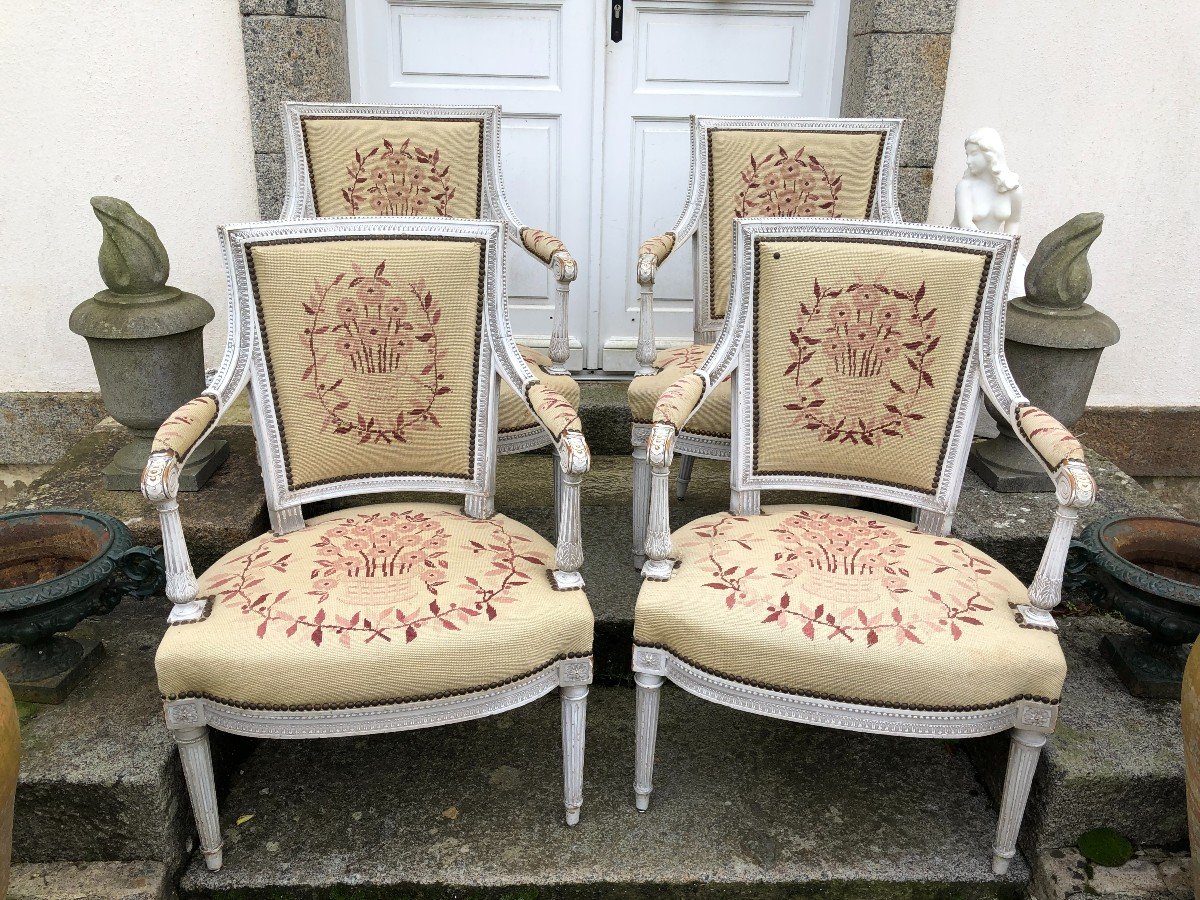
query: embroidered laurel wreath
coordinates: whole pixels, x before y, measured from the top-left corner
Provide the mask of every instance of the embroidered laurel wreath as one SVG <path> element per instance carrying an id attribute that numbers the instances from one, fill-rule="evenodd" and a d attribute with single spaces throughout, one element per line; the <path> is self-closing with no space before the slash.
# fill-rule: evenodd
<path id="1" fill-rule="evenodd" d="M 313 388 L 304 396 L 319 403 L 326 414 L 322 426 L 338 434 L 356 434 L 359 443 L 404 443 L 412 432 L 441 427 L 435 409 L 440 398 L 451 392 L 444 382 L 445 351 L 439 349 L 437 327 L 443 311 L 422 278 L 401 290 L 386 277 L 386 262 L 379 262 L 369 274 L 355 264 L 352 273 L 341 272 L 328 283 L 317 282 L 304 310 L 311 318 L 300 336 L 311 361 L 301 376 Z"/>
<path id="2" fill-rule="evenodd" d="M 912 433 L 913 424 L 925 418 L 924 408 L 935 382 L 930 370 L 931 358 L 938 346 L 936 308 L 922 305 L 926 293 L 924 281 L 914 290 L 904 290 L 867 278 L 836 288 L 825 287 L 814 278 L 811 300 L 798 303 L 798 327 L 789 331 L 790 359 L 783 373 L 795 387 L 794 399 L 784 407 L 795 414 L 791 423 L 816 432 L 820 439 L 873 446 Z"/>
<path id="3" fill-rule="evenodd" d="M 936 551 L 923 560 L 919 585 L 910 571 L 904 535 L 890 524 L 856 516 L 804 510 L 789 516 L 768 536 L 749 529 L 750 519 L 730 514 L 692 529 L 695 538 L 684 546 L 704 548 L 703 562 L 711 579 L 702 586 L 717 591 L 727 609 L 749 608 L 763 611 L 761 622 L 781 629 L 798 626 L 802 638 L 840 640 L 872 647 L 886 636 L 899 645 L 924 645 L 936 639 L 960 640 L 965 626 L 984 627 L 976 613 L 993 611 L 981 598 L 996 587 L 986 584 L 995 567 L 989 560 L 947 540 L 934 540 Z M 731 564 L 732 557 L 757 550 L 756 557 L 768 560 L 774 547 L 773 563 L 762 567 Z"/>
<path id="4" fill-rule="evenodd" d="M 795 216 L 837 216 L 836 201 L 842 188 L 842 178 L 802 147 L 793 153 L 780 146 L 760 160 L 751 153 L 748 167 L 739 174 L 744 187 L 736 196 L 735 217 Z"/>
<path id="5" fill-rule="evenodd" d="M 356 641 L 412 642 L 431 628 L 438 632 L 456 632 L 497 619 L 503 606 L 521 601 L 516 590 L 540 575 L 547 562 L 525 536 L 509 533 L 500 520 L 471 520 L 459 513 L 392 512 L 351 515 L 325 525 L 309 548 L 316 553 L 311 570 L 292 577 L 312 579 L 308 589 L 263 590 L 297 567 L 297 555 L 285 550 L 291 539 L 269 536 L 247 551 L 218 565 L 217 578 L 209 584 L 219 603 L 247 616 L 260 640 L 273 636 L 309 641 L 320 648 L 327 638 L 347 646 Z M 447 554 L 455 523 L 469 522 L 477 539 L 461 540 L 461 547 L 477 559 L 468 569 L 474 573 L 451 582 Z M 374 582 L 375 591 L 362 590 Z"/>
<path id="6" fill-rule="evenodd" d="M 450 165 L 440 166 L 440 150 L 427 151 L 406 139 L 398 147 L 385 140 L 364 154 L 356 148 L 353 163 L 345 167 L 350 182 L 340 191 L 349 215 L 360 215 L 369 210 L 378 215 L 447 215 L 448 205 L 456 193 L 449 176 Z"/>

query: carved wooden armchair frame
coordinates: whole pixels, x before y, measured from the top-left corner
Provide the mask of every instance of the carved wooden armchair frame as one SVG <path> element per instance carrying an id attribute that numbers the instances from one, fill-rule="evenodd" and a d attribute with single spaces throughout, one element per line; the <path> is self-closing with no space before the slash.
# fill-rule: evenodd
<path id="1" fill-rule="evenodd" d="M 578 264 L 561 240 L 550 233 L 524 225 L 512 209 L 505 193 L 500 153 L 501 107 L 493 106 L 345 104 L 286 101 L 281 104 L 287 169 L 285 199 L 280 219 L 290 220 L 322 216 L 314 198 L 314 179 L 305 127 L 306 120 L 374 119 L 379 120 L 426 120 L 434 122 L 480 122 L 480 168 L 478 210 L 472 218 L 506 222 L 509 239 L 550 271 L 555 283 L 555 305 L 547 355 L 551 363 L 544 368 L 548 374 L 566 376 L 569 352 L 568 317 L 570 284 L 577 278 Z M 540 448 L 548 444 L 544 430 L 535 424 L 519 430 L 501 431 L 497 451 L 502 455 Z"/>
<path id="2" fill-rule="evenodd" d="M 518 351 L 509 329 L 504 277 L 505 224 L 444 218 L 359 217 L 277 222 L 223 227 L 219 230 L 230 288 L 228 339 L 222 363 L 204 394 L 179 409 L 160 429 L 142 477 L 142 492 L 157 510 L 163 536 L 167 597 L 174 603 L 167 622 L 173 626 L 206 621 L 214 598 L 201 597 L 182 530 L 177 499 L 179 473 L 193 450 L 215 427 L 238 393 L 247 386 L 272 532 L 276 537 L 302 531 L 306 524 L 301 504 L 353 495 L 413 491 L 463 494 L 465 516 L 485 521 L 493 516 L 497 443 L 497 399 L 501 378 L 515 389 L 538 418 L 557 451 L 560 516 L 550 586 L 563 592 L 583 588 L 579 497 L 581 477 L 590 468 L 590 454 L 576 413 L 536 379 Z M 250 252 L 255 245 L 422 238 L 480 243 L 481 304 L 472 419 L 464 427 L 472 434 L 468 477 L 409 474 L 366 474 L 292 487 L 286 440 L 263 335 Z M 210 870 L 221 866 L 222 851 L 207 727 L 242 735 L 281 738 L 333 737 L 391 732 L 459 722 L 503 712 L 562 688 L 565 797 L 569 825 L 579 819 L 586 698 L 592 677 L 592 657 L 571 654 L 530 674 L 484 689 L 472 689 L 409 702 L 368 702 L 316 707 L 267 707 L 196 696 L 163 699 L 166 723 L 179 746 L 205 860 Z"/>
<path id="3" fill-rule="evenodd" d="M 639 332 L 636 353 L 638 377 L 657 374 L 655 363 L 659 352 L 654 336 L 653 293 L 658 270 L 671 254 L 695 235 L 694 272 L 694 344 L 711 345 L 726 319 L 715 315 L 710 300 L 712 295 L 713 231 L 711 217 L 712 171 L 711 144 L 713 132 L 792 132 L 803 134 L 842 136 L 866 134 L 880 134 L 873 183 L 868 191 L 866 219 L 898 222 L 902 219 L 897 198 L 899 148 L 903 119 L 882 118 L 771 118 L 691 116 L 691 156 L 688 191 L 684 209 L 669 232 L 647 240 L 639 247 L 636 269 L 640 292 Z M 634 458 L 633 551 L 635 567 L 644 563 L 643 547 L 648 506 L 649 472 L 643 452 L 650 426 L 635 416 L 631 437 Z M 678 434 L 676 450 L 682 456 L 676 493 L 681 501 L 685 496 L 695 458 L 730 459 L 730 438 L 697 430 Z"/>
<path id="4" fill-rule="evenodd" d="M 1014 237 L 944 227 L 823 219 L 760 219 L 736 221 L 734 278 L 729 312 L 712 354 L 691 374 L 685 375 L 663 396 L 646 444 L 653 480 L 644 574 L 648 580 L 667 581 L 677 576 L 669 524 L 670 468 L 683 424 L 720 382 L 732 375 L 732 461 L 730 513 L 751 518 L 760 513 L 760 492 L 765 489 L 813 491 L 864 496 L 912 506 L 919 533 L 948 536 L 959 495 L 982 390 L 1053 479 L 1059 504 L 1041 563 L 1028 592 L 1027 604 L 1015 608 L 1021 628 L 1054 629 L 1050 612 L 1060 601 L 1065 560 L 1079 510 L 1095 501 L 1095 485 L 1078 442 L 1049 415 L 1029 405 L 1011 375 L 1004 356 L 1005 299 L 1016 246 Z M 756 295 L 757 247 L 760 240 L 816 239 L 884 243 L 964 250 L 987 255 L 986 271 L 973 341 L 957 395 L 935 490 L 927 493 L 869 480 L 801 474 L 755 474 L 754 330 L 749 326 Z M 1027 696 L 979 709 L 941 711 L 875 706 L 773 690 L 717 675 L 658 646 L 639 645 L 635 636 L 633 666 L 637 688 L 637 745 L 635 791 L 639 810 L 649 808 L 660 688 L 664 677 L 697 696 L 738 709 L 783 719 L 855 731 L 918 737 L 966 738 L 1014 730 L 993 855 L 993 869 L 1002 875 L 1011 860 L 1036 764 L 1047 735 L 1054 730 L 1059 707 Z"/>

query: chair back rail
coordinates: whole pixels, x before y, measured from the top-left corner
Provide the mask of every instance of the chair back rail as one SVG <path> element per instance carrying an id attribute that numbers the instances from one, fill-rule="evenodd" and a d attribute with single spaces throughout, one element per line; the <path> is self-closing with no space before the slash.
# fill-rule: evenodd
<path id="1" fill-rule="evenodd" d="M 211 388 L 224 408 L 247 383 L 272 529 L 281 534 L 304 527 L 299 504 L 349 495 L 403 490 L 463 493 L 469 514 L 491 514 L 496 456 L 498 374 L 523 397 L 535 379 L 518 352 L 509 329 L 504 286 L 503 223 L 420 217 L 359 217 L 238 225 L 220 229 L 231 283 L 231 319 L 227 354 Z"/>
<path id="2" fill-rule="evenodd" d="M 765 118 L 692 116 L 692 157 L 688 204 L 675 227 L 677 245 L 694 232 L 698 239 L 695 255 L 695 327 L 697 343 L 712 343 L 724 317 L 730 284 L 730 223 L 736 219 L 763 216 L 816 216 L 901 221 L 897 197 L 897 172 L 902 119 L 881 118 Z"/>
<path id="3" fill-rule="evenodd" d="M 707 387 L 733 375 L 731 509 L 756 510 L 761 489 L 820 491 L 874 497 L 908 505 L 924 513 L 921 524 L 930 530 L 947 531 L 958 499 L 982 389 L 993 403 L 1011 417 L 1025 400 L 1010 373 L 1003 354 L 1004 301 L 1016 246 L 1014 237 L 935 226 L 836 220 L 761 218 L 733 224 L 734 270 L 729 313 L 711 356 L 696 371 Z"/>

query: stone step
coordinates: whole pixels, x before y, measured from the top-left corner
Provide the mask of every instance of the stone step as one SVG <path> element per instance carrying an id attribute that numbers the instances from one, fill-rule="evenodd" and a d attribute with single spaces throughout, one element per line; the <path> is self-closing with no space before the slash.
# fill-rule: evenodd
<path id="1" fill-rule="evenodd" d="M 167 900 L 175 896 L 174 886 L 165 865 L 160 862 L 136 861 L 109 861 L 105 862 L 70 862 L 17 864 L 13 867 L 6 900 Z"/>
<path id="2" fill-rule="evenodd" d="M 668 686 L 662 699 L 656 789 L 650 811 L 639 815 L 633 806 L 633 690 L 625 687 L 593 687 L 590 699 L 582 821 L 570 830 L 562 824 L 559 707 L 553 697 L 501 716 L 444 728 L 345 740 L 264 741 L 237 770 L 220 809 L 226 844 L 224 868 L 213 874 L 194 858 L 181 881 L 181 896 L 214 898 L 386 896 L 431 897 L 656 897 L 827 898 L 1017 897 L 1029 873 L 1020 857 L 1003 879 L 990 872 L 990 850 L 996 819 L 961 744 L 870 736 L 802 726 L 745 714 L 699 700 Z"/>

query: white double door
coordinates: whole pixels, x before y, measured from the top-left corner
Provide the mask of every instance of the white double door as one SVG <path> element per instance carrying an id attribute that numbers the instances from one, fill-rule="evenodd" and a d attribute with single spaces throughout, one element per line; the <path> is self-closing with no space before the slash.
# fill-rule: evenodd
<path id="1" fill-rule="evenodd" d="M 572 367 L 618 372 L 632 371 L 637 324 L 636 250 L 642 240 L 669 229 L 684 205 L 689 173 L 688 115 L 822 116 L 838 114 L 849 0 L 624 0 L 619 5 L 621 40 L 614 40 L 613 0 L 347 0 L 353 98 L 361 102 L 501 105 L 504 177 L 510 202 L 523 222 L 558 234 L 580 262 L 580 275 L 571 292 Z M 526 255 L 509 248 L 509 294 L 514 330 L 523 342 L 546 346 L 553 301 L 550 275 Z M 656 286 L 656 333 L 663 345 L 691 340 L 692 247 L 689 243 L 665 263 Z"/>

